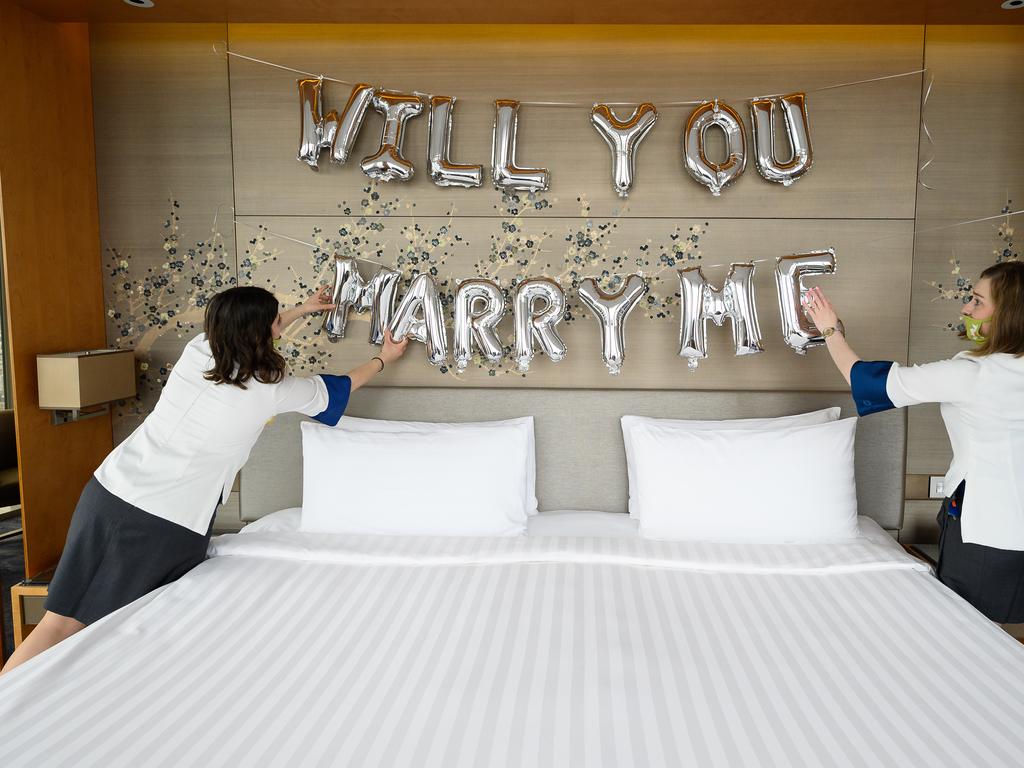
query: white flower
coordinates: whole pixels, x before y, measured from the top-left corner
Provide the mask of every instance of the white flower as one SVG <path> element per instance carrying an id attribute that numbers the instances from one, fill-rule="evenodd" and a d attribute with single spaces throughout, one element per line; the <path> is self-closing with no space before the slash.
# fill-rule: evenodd
<path id="1" fill-rule="evenodd" d="M 144 371 L 148 370 L 149 366 L 150 365 L 146 362 L 141 362 L 140 365 L 140 370 Z"/>
<path id="2" fill-rule="evenodd" d="M 120 263 L 120 267 L 124 269 L 128 269 L 128 264 L 127 260 L 121 260 Z"/>

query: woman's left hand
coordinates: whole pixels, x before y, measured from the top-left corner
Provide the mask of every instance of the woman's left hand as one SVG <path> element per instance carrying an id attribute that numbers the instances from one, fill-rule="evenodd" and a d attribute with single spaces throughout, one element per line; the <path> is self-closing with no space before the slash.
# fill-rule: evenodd
<path id="1" fill-rule="evenodd" d="M 389 364 L 396 361 L 404 355 L 409 342 L 409 337 L 407 336 L 400 341 L 395 341 L 389 328 L 385 332 L 385 337 L 380 356 L 382 360 Z"/>
<path id="2" fill-rule="evenodd" d="M 322 284 L 298 307 L 301 311 L 303 315 L 314 314 L 319 312 L 336 308 L 337 304 L 331 303 L 333 288 L 327 284 Z"/>
<path id="3" fill-rule="evenodd" d="M 804 301 L 804 307 L 818 330 L 823 331 L 828 328 L 837 328 L 839 324 L 839 319 L 831 303 L 819 287 L 814 287 L 807 291 Z"/>

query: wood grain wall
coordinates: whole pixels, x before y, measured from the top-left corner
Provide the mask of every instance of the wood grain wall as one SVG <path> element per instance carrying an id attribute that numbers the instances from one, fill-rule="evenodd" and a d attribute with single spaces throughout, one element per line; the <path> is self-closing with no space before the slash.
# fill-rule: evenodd
<path id="1" fill-rule="evenodd" d="M 604 260 L 642 261 L 659 300 L 673 297 L 675 274 L 659 258 L 688 237 L 684 258 L 699 258 L 710 280 L 721 280 L 727 263 L 834 245 L 840 272 L 823 280 L 864 356 L 907 361 L 956 351 L 949 334 L 922 330 L 926 315 L 955 318 L 956 311 L 921 286 L 945 268 L 948 239 L 915 237 L 915 228 L 998 212 L 1024 154 L 1010 120 L 1018 109 L 1019 33 L 1011 29 L 887 27 L 717 27 L 238 25 L 134 25 L 93 25 L 93 47 L 102 228 L 105 245 L 131 257 L 126 268 L 107 280 L 111 307 L 150 270 L 173 274 L 177 293 L 159 296 L 158 316 L 186 292 L 193 302 L 219 275 L 270 287 L 285 301 L 297 301 L 318 277 L 323 255 L 343 245 L 393 264 L 415 252 L 429 259 L 443 281 L 475 275 L 493 252 L 512 244 L 530 254 L 529 273 L 569 276 L 571 238 L 592 237 Z M 338 78 L 458 96 L 453 143 L 454 160 L 489 165 L 493 99 L 659 102 L 719 97 L 745 112 L 745 99 L 762 94 L 807 89 L 816 167 L 788 190 L 761 180 L 753 167 L 718 199 L 687 177 L 680 158 L 681 129 L 689 109 L 666 109 L 638 154 L 636 185 L 625 205 L 611 191 L 609 150 L 588 122 L 588 109 L 521 108 L 518 161 L 551 169 L 552 188 L 512 214 L 488 181 L 476 190 L 440 189 L 426 179 L 426 116 L 411 121 L 404 151 L 418 169 L 412 183 L 369 186 L 355 161 L 314 172 L 295 160 L 299 131 L 295 74 L 214 53 L 226 44 L 239 53 Z M 729 327 L 710 331 L 711 356 L 692 376 L 676 353 L 679 318 L 634 313 L 627 327 L 627 363 L 621 377 L 609 377 L 601 363 L 597 326 L 585 317 L 563 327 L 570 355 L 558 366 L 539 358 L 526 378 L 474 369 L 461 377 L 429 367 L 416 347 L 390 373 L 384 385 L 778 389 L 838 390 L 845 386 L 821 349 L 799 358 L 781 343 L 770 263 L 758 265 L 757 296 L 767 351 L 756 358 L 733 358 Z M 192 303 L 184 323 L 154 328 L 108 317 L 108 332 L 114 341 L 142 341 L 151 366 L 151 390 L 114 424 L 120 435 L 139 421 L 158 393 L 161 376 L 202 312 Z M 374 353 L 365 340 L 365 317 L 352 315 L 348 339 L 328 345 L 311 325 L 292 332 L 289 349 L 296 370 L 342 371 Z M 921 74 L 821 92 L 815 88 L 921 69 L 926 62 L 937 78 L 924 114 L 936 142 L 935 159 L 924 173 L 932 192 L 917 184 L 917 167 L 931 155 L 921 133 Z M 908 472 L 932 472 L 942 459 L 930 447 L 933 426 L 911 431 Z M 203 264 L 215 215 L 228 259 L 224 270 Z M 377 147 L 381 118 L 370 115 L 352 154 L 357 160 Z M 981 123 L 963 105 L 973 89 L 996 119 Z M 174 249 L 193 252 L 187 259 L 168 259 L 168 210 L 177 214 Z M 327 108 L 342 108 L 348 88 L 325 85 Z M 983 171 L 964 147 L 984 146 Z M 319 246 L 317 251 L 272 235 L 268 231 Z M 239 222 L 233 233 L 225 222 L 233 205 Z M 497 272 L 505 284 L 516 268 Z"/>
<path id="2" fill-rule="evenodd" d="M 232 162 L 227 72 L 225 62 L 212 53 L 212 42 L 224 39 L 225 25 L 179 24 L 147 24 L 139 25 L 91 25 L 97 158 L 106 298 L 107 338 L 112 345 L 133 348 L 140 365 L 139 398 L 115 408 L 114 437 L 117 443 L 129 434 L 152 408 L 170 368 L 202 319 L 202 299 L 216 289 L 214 276 L 228 284 L 235 276 L 235 253 L 232 221 Z M 237 518 L 237 500 L 233 496 L 221 511 L 226 519 Z"/>
<path id="3" fill-rule="evenodd" d="M 540 209 L 527 204 L 514 224 L 524 239 L 541 243 L 534 274 L 562 275 L 578 231 L 589 236 L 588 220 L 619 225 L 602 243 L 610 254 L 648 255 L 671 243 L 671 234 L 700 226 L 702 263 L 711 265 L 777 256 L 829 246 L 838 248 L 842 278 L 829 280 L 852 325 L 870 333 L 907 322 L 921 79 L 920 75 L 809 95 L 816 166 L 803 180 L 787 189 L 762 181 L 753 168 L 717 199 L 687 176 L 680 158 L 681 128 L 691 108 L 666 108 L 638 154 L 636 186 L 625 206 L 611 189 L 609 149 L 589 123 L 589 109 L 520 108 L 519 164 L 549 167 L 553 180 Z M 746 99 L 766 92 L 817 87 L 921 68 L 922 28 L 578 27 L 387 27 L 386 33 L 368 27 L 231 25 L 230 48 L 240 53 L 346 79 L 457 96 L 454 154 L 458 161 L 489 164 L 494 97 L 547 101 L 670 101 L 720 97 L 744 112 Z M 329 240 L 358 218 L 337 214 L 351 206 L 358 216 L 367 180 L 355 162 L 314 171 L 295 160 L 298 132 L 295 75 L 232 57 L 230 69 L 236 212 L 244 226 L 260 226 L 310 242 L 318 227 Z M 586 319 L 564 330 L 569 356 L 557 366 L 540 360 L 521 386 L 783 389 L 788 388 L 839 389 L 843 384 L 821 352 L 801 358 L 782 345 L 770 263 L 759 265 L 757 293 L 767 351 L 755 359 L 732 356 L 729 328 L 711 331 L 712 355 L 693 376 L 675 353 L 679 318 L 630 318 L 628 360 L 621 376 L 609 377 L 601 361 L 597 329 Z M 464 245 L 449 248 L 438 276 L 462 279 L 476 274 L 475 263 L 490 252 L 492 234 L 503 232 L 499 193 L 489 186 L 468 190 L 436 187 L 425 174 L 426 118 L 411 121 L 404 151 L 420 170 L 410 183 L 373 186 L 383 201 L 399 198 L 379 237 L 385 262 L 392 263 L 410 244 L 394 224 L 416 220 L 425 244 L 445 226 L 464 238 Z M 483 386 L 509 380 L 476 369 L 457 379 L 425 366 L 419 348 L 394 368 L 389 384 Z M 311 276 L 310 250 L 274 237 L 268 244 L 279 251 L 269 283 L 258 273 L 252 280 L 285 289 L 289 270 Z M 361 333 L 332 347 L 329 370 L 344 370 L 372 354 Z M 656 257 L 647 268 L 657 296 L 672 296 L 678 287 L 675 270 L 658 268 Z M 380 137 L 380 117 L 369 117 L 352 153 L 356 159 L 372 153 Z M 342 108 L 349 89 L 328 83 L 327 106 Z M 884 355 L 904 360 L 905 342 L 889 338 Z M 707 267 L 708 279 L 720 283 L 728 267 Z M 860 245 L 878 235 L 887 238 L 869 254 Z M 867 290 L 876 298 L 871 308 L 856 299 Z"/>
<path id="4" fill-rule="evenodd" d="M 100 268 L 88 30 L 84 24 L 46 22 L 7 0 L 0 0 L 0 199 L 10 360 L 18 448 L 26 575 L 34 575 L 56 565 L 75 504 L 91 473 L 112 447 L 110 416 L 58 426 L 51 425 L 49 412 L 38 409 L 36 354 L 104 347 L 103 290 Z"/>

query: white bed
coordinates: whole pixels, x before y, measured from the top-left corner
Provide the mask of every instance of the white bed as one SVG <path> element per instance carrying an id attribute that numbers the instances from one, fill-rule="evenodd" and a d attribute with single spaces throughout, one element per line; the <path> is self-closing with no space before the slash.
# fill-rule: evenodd
<path id="1" fill-rule="evenodd" d="M 1024 648 L 937 582 L 872 521 L 861 517 L 861 538 L 847 543 L 807 545 L 744 545 L 654 542 L 627 535 L 619 515 L 605 536 L 480 539 L 327 536 L 294 532 L 249 532 L 215 538 L 211 559 L 180 580 L 115 613 L 0 682 L 0 764 L 7 766 L 180 766 L 347 765 L 470 766 L 1017 765 L 1024 750 L 1020 691 L 1024 689 Z M 571 531 L 572 521 L 546 519 L 540 524 Z M 589 515 L 590 531 L 601 533 L 602 522 Z"/>
<path id="2" fill-rule="evenodd" d="M 884 531 L 899 528 L 902 488 L 903 414 L 884 414 L 858 431 L 859 536 L 850 541 L 812 544 L 671 543 L 640 539 L 626 509 L 625 468 L 617 421 L 624 412 L 677 417 L 775 415 L 836 404 L 841 398 L 823 393 L 607 393 L 380 390 L 357 394 L 351 409 L 359 415 L 411 419 L 430 411 L 439 422 L 536 415 L 538 515 L 529 521 L 528 536 L 478 539 L 301 534 L 294 509 L 298 501 L 297 420 L 279 418 L 258 445 L 242 478 L 243 518 L 259 521 L 243 533 L 215 538 L 210 559 L 175 583 L 145 596 L 0 679 L 0 766 L 9 766 L 558 766 L 1020 766 L 1024 752 L 1024 648 L 939 582 Z"/>

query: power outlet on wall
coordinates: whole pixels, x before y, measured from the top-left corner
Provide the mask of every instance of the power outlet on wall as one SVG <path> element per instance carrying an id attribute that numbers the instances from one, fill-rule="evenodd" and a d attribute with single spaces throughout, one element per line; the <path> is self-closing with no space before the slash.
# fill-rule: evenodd
<path id="1" fill-rule="evenodd" d="M 945 498 L 944 480 L 944 476 L 929 476 L 929 498 L 938 499 Z"/>

